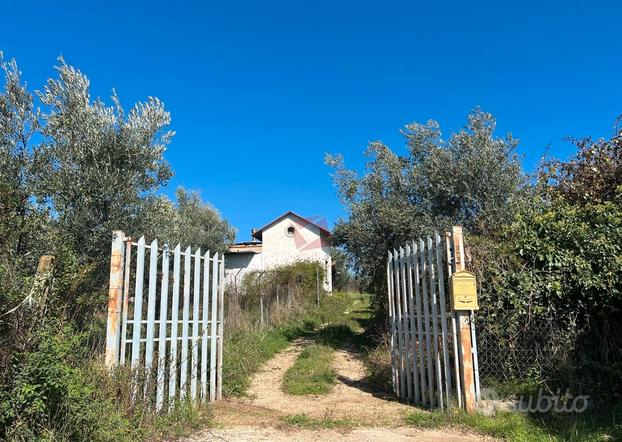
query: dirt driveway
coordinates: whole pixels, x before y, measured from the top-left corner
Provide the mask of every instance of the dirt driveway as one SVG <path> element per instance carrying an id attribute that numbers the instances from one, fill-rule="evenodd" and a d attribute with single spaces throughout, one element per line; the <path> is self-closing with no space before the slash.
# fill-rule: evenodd
<path id="1" fill-rule="evenodd" d="M 433 442 L 450 441 L 479 441 L 492 439 L 460 430 L 423 430 L 405 426 L 403 416 L 414 411 L 413 407 L 398 402 L 365 382 L 366 370 L 357 354 L 346 350 L 336 350 L 333 366 L 337 373 L 337 383 L 330 394 L 318 396 L 290 396 L 281 391 L 281 380 L 286 370 L 291 366 L 307 341 L 299 340 L 265 364 L 262 370 L 255 375 L 248 393 L 249 399 L 224 400 L 215 405 L 214 410 L 217 428 L 208 429 L 187 439 L 186 442 L 221 441 L 392 441 L 416 440 Z M 313 421 L 324 423 L 310 428 L 289 425 L 284 418 L 302 414 Z"/>

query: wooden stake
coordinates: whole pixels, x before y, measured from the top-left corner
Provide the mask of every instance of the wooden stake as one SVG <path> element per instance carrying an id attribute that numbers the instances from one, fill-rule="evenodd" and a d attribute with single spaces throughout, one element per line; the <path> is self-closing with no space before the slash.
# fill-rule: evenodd
<path id="1" fill-rule="evenodd" d="M 458 322 L 461 375 L 461 382 L 463 387 L 465 411 L 468 413 L 473 413 L 475 409 L 475 384 L 473 366 L 472 344 L 471 340 L 470 315 L 470 311 L 456 311 L 455 314 Z M 454 271 L 461 271 L 465 270 L 464 248 L 462 226 L 454 226 L 452 229 L 452 239 L 454 255 Z"/>

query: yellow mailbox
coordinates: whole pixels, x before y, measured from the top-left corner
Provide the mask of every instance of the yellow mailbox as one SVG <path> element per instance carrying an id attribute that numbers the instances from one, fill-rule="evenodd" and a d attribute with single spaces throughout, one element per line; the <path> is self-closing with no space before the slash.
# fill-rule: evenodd
<path id="1" fill-rule="evenodd" d="M 450 278 L 450 296 L 451 308 L 454 310 L 478 310 L 476 277 L 473 273 L 466 271 L 460 271 L 453 274 Z"/>

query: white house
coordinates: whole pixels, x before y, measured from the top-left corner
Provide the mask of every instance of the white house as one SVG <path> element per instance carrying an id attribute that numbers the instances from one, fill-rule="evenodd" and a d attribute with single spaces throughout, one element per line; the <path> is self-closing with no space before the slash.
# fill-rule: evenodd
<path id="1" fill-rule="evenodd" d="M 318 262 L 323 268 L 325 273 L 324 288 L 328 292 L 332 292 L 332 278 L 331 271 L 332 265 L 331 254 L 330 231 L 318 223 L 289 211 L 259 229 L 253 229 L 252 233 L 253 241 L 238 243 L 232 246 L 225 256 L 225 279 L 228 284 L 239 284 L 246 273 L 253 271 L 260 271 L 302 260 Z"/>

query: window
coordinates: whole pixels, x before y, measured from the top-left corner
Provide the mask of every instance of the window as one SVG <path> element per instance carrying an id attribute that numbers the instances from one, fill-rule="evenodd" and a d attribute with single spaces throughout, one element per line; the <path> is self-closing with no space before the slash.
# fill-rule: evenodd
<path id="1" fill-rule="evenodd" d="M 293 226 L 289 226 L 286 230 L 286 235 L 289 237 L 293 237 L 293 236 L 295 232 L 295 228 Z"/>

